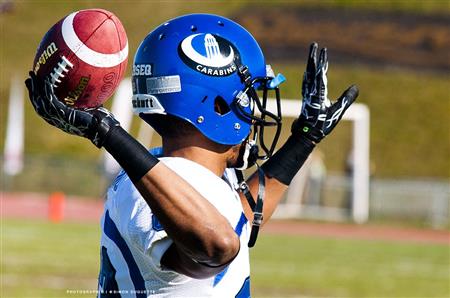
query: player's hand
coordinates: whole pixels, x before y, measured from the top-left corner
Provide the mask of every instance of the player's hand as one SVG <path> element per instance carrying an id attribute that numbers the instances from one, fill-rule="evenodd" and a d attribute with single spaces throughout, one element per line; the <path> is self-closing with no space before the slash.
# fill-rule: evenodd
<path id="1" fill-rule="evenodd" d="M 58 100 L 54 92 L 52 84 L 47 80 L 43 80 L 37 77 L 33 72 L 29 72 L 30 77 L 25 82 L 29 92 L 29 97 L 34 108 L 38 115 L 50 124 L 70 134 L 81 136 L 89 139 L 99 148 L 102 146 L 104 139 L 109 131 L 113 126 L 119 126 L 119 123 L 108 110 L 102 107 L 91 109 L 76 109 L 69 106 Z"/>
<path id="2" fill-rule="evenodd" d="M 354 85 L 350 86 L 333 104 L 328 98 L 327 75 L 328 66 L 327 49 L 322 48 L 317 59 L 318 43 L 311 43 L 306 70 L 304 74 L 302 85 L 302 95 L 303 99 L 301 113 L 299 117 L 293 124 L 292 129 L 292 133 L 301 135 L 318 144 L 324 137 L 330 133 L 341 119 L 345 112 L 358 96 L 358 88 Z"/>

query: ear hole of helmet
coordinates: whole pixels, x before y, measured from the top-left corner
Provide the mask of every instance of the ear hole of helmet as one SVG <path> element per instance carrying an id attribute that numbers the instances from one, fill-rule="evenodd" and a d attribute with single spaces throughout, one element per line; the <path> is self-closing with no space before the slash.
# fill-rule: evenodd
<path id="1" fill-rule="evenodd" d="M 216 96 L 214 103 L 214 110 L 218 115 L 223 116 L 229 113 L 231 110 L 230 108 L 224 99 L 220 96 Z"/>

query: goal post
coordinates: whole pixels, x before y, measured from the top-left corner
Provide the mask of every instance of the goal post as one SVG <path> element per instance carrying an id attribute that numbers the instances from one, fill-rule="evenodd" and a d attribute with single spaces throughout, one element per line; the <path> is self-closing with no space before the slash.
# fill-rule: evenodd
<path id="1" fill-rule="evenodd" d="M 352 131 L 352 157 L 353 171 L 351 181 L 352 192 L 351 217 L 354 222 L 359 223 L 363 223 L 367 221 L 369 216 L 369 180 L 370 168 L 369 164 L 370 138 L 370 113 L 368 108 L 365 104 L 357 103 L 353 103 L 345 113 L 342 119 L 352 122 L 353 126 Z M 280 212 L 274 214 L 275 217 L 291 217 L 298 216 L 302 217 L 302 209 L 300 200 L 295 200 L 295 202 L 282 202 L 278 208 Z M 295 118 L 299 115 L 301 104 L 301 100 L 283 99 L 281 103 L 282 114 L 284 118 L 289 117 Z M 333 214 L 341 214 L 337 208 L 331 208 L 315 206 L 316 214 L 320 212 L 329 214 L 333 218 L 341 218 L 342 216 L 333 216 Z M 303 188 L 304 180 L 300 179 L 294 179 L 290 186 L 291 190 L 298 193 L 294 194 L 299 198 L 301 194 L 300 192 Z M 268 106 L 269 110 L 276 110 L 276 103 L 274 99 L 268 99 Z"/>

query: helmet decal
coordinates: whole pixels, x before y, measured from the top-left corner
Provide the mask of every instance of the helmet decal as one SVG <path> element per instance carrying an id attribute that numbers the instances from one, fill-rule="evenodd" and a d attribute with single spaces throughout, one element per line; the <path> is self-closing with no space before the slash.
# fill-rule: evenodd
<path id="1" fill-rule="evenodd" d="M 137 94 L 132 96 L 132 103 L 133 109 L 135 114 L 144 113 L 156 113 L 165 114 L 165 110 L 164 108 L 159 101 L 157 97 L 152 95 L 146 94 Z"/>
<path id="2" fill-rule="evenodd" d="M 193 69 L 203 74 L 211 76 L 227 76 L 236 72 L 237 68 L 236 63 L 239 59 L 239 53 L 231 42 L 217 35 L 209 33 L 198 33 L 189 36 L 182 40 L 179 46 L 179 54 L 184 63 Z"/>

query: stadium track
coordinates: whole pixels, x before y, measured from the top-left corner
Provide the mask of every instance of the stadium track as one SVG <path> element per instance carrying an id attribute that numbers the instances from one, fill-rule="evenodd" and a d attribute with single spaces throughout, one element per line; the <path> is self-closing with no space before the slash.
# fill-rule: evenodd
<path id="1" fill-rule="evenodd" d="M 360 225 L 337 223 L 323 223 L 289 220 L 273 220 L 263 227 L 263 233 L 291 235 L 296 236 L 300 235 L 305 236 L 369 240 L 381 240 L 401 242 L 411 242 L 427 244 L 439 244 L 450 245 L 450 232 L 446 230 L 437 230 L 397 227 L 378 225 Z M 8 193 L 0 192 L 0 206 L 2 219 L 12 218 L 27 219 L 44 220 L 48 218 L 49 209 L 48 202 L 48 196 L 43 194 L 31 193 Z M 72 196 L 68 196 L 65 200 L 63 206 L 64 221 L 81 222 L 99 222 L 100 220 L 103 208 L 103 201 L 96 199 L 83 198 Z"/>

